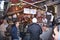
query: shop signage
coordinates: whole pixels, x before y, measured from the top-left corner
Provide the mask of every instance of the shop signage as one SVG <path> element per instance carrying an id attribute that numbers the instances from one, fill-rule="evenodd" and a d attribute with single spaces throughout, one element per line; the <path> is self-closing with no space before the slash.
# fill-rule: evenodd
<path id="1" fill-rule="evenodd" d="M 36 14 L 37 10 L 35 9 L 24 8 L 24 13 L 27 14 Z"/>

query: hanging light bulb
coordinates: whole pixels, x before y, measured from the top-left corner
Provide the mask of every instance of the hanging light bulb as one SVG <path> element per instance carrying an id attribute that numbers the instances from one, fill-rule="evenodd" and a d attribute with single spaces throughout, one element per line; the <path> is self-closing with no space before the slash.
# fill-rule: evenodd
<path id="1" fill-rule="evenodd" d="M 16 10 L 18 10 L 18 7 L 16 7 Z"/>
<path id="2" fill-rule="evenodd" d="M 20 15 L 18 12 L 17 15 Z"/>

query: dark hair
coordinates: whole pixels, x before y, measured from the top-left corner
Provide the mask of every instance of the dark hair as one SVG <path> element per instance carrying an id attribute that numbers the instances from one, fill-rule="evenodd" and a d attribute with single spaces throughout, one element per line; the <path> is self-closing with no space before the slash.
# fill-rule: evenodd
<path id="1" fill-rule="evenodd" d="M 16 26 L 14 25 L 16 24 L 12 24 L 12 27 Z"/>
<path id="2" fill-rule="evenodd" d="M 48 27 L 48 25 L 47 24 L 43 24 L 43 27 Z"/>
<path id="3" fill-rule="evenodd" d="M 58 17 L 55 19 L 56 25 L 60 25 L 60 17 Z"/>

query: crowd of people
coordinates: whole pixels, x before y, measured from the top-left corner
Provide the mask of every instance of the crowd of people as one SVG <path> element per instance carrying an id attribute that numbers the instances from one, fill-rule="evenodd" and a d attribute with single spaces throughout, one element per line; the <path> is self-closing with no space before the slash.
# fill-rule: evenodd
<path id="1" fill-rule="evenodd" d="M 33 17 L 32 22 L 33 23 L 26 25 L 25 32 L 21 32 L 20 23 L 19 21 L 15 21 L 12 23 L 13 22 L 8 23 L 7 20 L 4 19 L 2 23 L 1 25 L 0 23 L 0 40 L 58 40 L 59 38 L 58 34 L 59 36 L 58 32 L 59 34 L 58 30 L 59 24 L 58 27 L 55 23 L 54 27 L 49 27 L 45 22 L 42 27 L 37 23 L 37 19 L 35 17 L 34 19 Z"/>
<path id="2" fill-rule="evenodd" d="M 9 21 L 10 20 L 2 19 L 0 20 L 0 40 L 59 40 L 60 39 L 59 37 L 60 37 L 60 34 L 59 33 L 60 33 L 60 30 L 59 29 L 60 29 L 59 25 L 60 26 L 60 23 L 59 22 L 60 22 L 59 20 L 58 21 L 55 21 L 53 14 L 51 12 L 46 12 L 46 14 L 43 13 L 43 14 L 40 14 L 38 13 L 36 15 L 34 15 L 35 17 L 32 17 L 32 19 L 31 20 L 28 17 L 24 18 L 22 17 L 22 19 L 21 20 L 17 20 L 17 19 L 16 20 L 14 19 L 14 21 Z M 24 21 L 24 20 L 26 20 Z M 21 22 L 23 22 L 21 23 Z M 39 10 L 40 11 L 40 10 Z M 27 20 L 28 20 L 28 21 Z M 30 21 L 29 20 L 30 20 Z M 27 21 L 27 22 L 26 22 Z M 58 22 L 58 23 L 57 23 Z"/>

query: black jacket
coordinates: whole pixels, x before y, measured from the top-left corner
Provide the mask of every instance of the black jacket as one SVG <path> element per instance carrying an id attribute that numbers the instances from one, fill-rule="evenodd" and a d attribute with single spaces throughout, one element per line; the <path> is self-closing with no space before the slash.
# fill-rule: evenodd
<path id="1" fill-rule="evenodd" d="M 28 26 L 28 31 L 30 34 L 30 40 L 39 40 L 39 37 L 41 33 L 42 35 L 42 30 L 41 26 L 35 23 L 33 23 Z"/>

